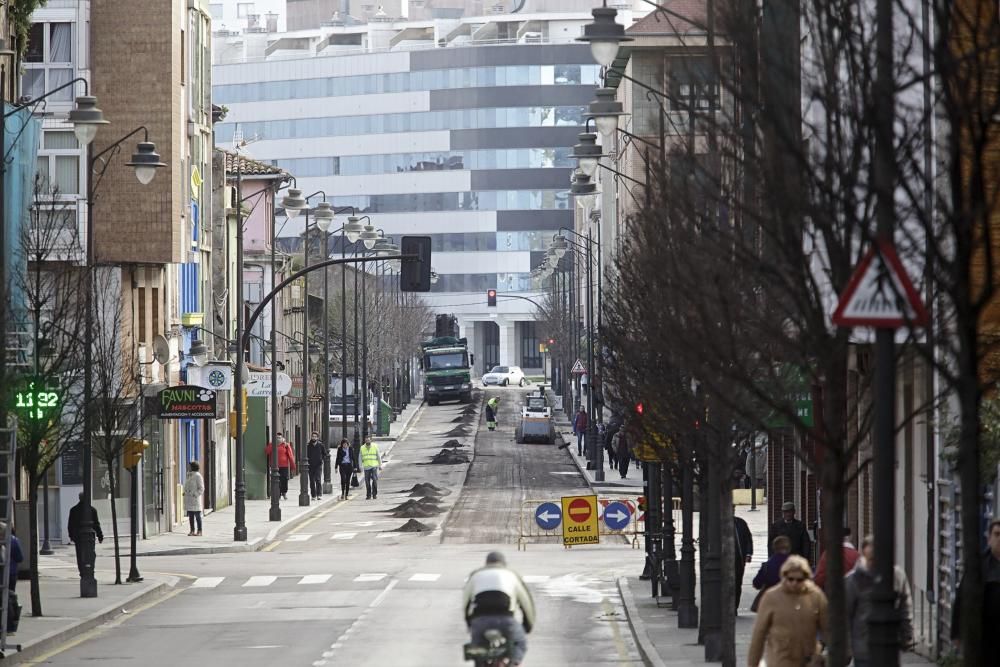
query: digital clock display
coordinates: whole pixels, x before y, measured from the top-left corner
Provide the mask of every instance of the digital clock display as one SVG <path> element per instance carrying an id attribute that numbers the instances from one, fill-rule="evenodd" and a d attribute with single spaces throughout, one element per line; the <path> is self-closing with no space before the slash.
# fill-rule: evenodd
<path id="1" fill-rule="evenodd" d="M 28 388 L 14 392 L 14 408 L 29 419 L 44 420 L 54 409 L 59 407 L 61 397 L 59 392 L 48 389 L 35 389 L 33 383 Z"/>

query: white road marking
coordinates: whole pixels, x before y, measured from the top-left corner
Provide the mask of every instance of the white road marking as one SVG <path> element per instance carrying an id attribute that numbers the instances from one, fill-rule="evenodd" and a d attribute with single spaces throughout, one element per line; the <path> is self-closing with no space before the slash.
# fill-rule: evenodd
<path id="1" fill-rule="evenodd" d="M 331 574 L 316 574 L 310 575 L 303 576 L 301 580 L 297 583 L 300 585 L 322 584 L 327 582 L 332 576 Z"/>
<path id="2" fill-rule="evenodd" d="M 409 579 L 409 581 L 424 582 L 430 582 L 437 581 L 441 575 L 436 573 L 414 573 Z"/>
<path id="3" fill-rule="evenodd" d="M 355 532 L 344 532 L 340 533 L 335 533 L 331 536 L 330 540 L 347 540 L 352 539 L 358 534 Z"/>
<path id="4" fill-rule="evenodd" d="M 550 579 L 550 575 L 526 575 L 522 577 L 522 578 L 525 583 L 541 583 L 546 582 Z"/>
<path id="5" fill-rule="evenodd" d="M 390 538 L 398 536 L 398 534 L 394 533 L 380 533 L 376 535 L 376 539 L 381 539 Z"/>
<path id="6" fill-rule="evenodd" d="M 355 582 L 376 582 L 381 580 L 388 576 L 387 573 L 362 573 L 353 580 Z"/>
<path id="7" fill-rule="evenodd" d="M 252 576 L 243 585 L 243 587 L 261 587 L 268 586 L 278 579 L 276 576 Z"/>
<path id="8" fill-rule="evenodd" d="M 191 588 L 213 588 L 218 586 L 225 578 L 223 577 L 201 577 L 192 582 Z"/>
<path id="9" fill-rule="evenodd" d="M 369 607 L 374 608 L 378 606 L 384 599 L 391 590 L 398 584 L 399 580 L 393 579 L 379 595 L 370 603 Z"/>
<path id="10" fill-rule="evenodd" d="M 292 534 L 285 538 L 285 541 L 290 542 L 303 542 L 308 540 L 315 535 L 311 534 Z"/>

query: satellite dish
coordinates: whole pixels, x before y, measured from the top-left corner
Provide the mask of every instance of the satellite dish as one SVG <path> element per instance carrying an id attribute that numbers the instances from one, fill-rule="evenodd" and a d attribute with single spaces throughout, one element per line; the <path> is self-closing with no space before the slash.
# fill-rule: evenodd
<path id="1" fill-rule="evenodd" d="M 170 356 L 170 350 L 168 340 L 163 336 L 158 334 L 154 337 L 153 344 L 153 359 L 162 365 L 166 365 L 168 363 Z"/>

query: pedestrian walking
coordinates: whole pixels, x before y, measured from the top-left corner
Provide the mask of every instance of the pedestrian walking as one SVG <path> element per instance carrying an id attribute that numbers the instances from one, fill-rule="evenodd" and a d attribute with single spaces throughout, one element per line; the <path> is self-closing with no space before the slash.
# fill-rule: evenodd
<path id="1" fill-rule="evenodd" d="M 366 489 L 366 499 L 373 499 L 377 498 L 378 488 L 378 477 L 382 467 L 381 456 L 377 446 L 372 441 L 369 435 L 360 451 L 361 462 L 364 473 Z"/>
<path id="2" fill-rule="evenodd" d="M 324 463 L 327 455 L 326 446 L 324 442 L 320 440 L 318 431 L 312 431 L 310 439 L 307 444 L 307 459 L 309 463 L 309 473 L 310 497 L 315 500 L 322 500 L 323 473 Z"/>
<path id="3" fill-rule="evenodd" d="M 197 461 L 191 461 L 188 465 L 188 472 L 183 488 L 184 508 L 188 517 L 190 530 L 189 536 L 202 536 L 202 514 L 203 508 L 202 503 L 205 490 L 205 484 Z"/>
<path id="4" fill-rule="evenodd" d="M 86 555 L 79 541 L 83 518 L 82 513 L 82 502 L 85 495 L 81 492 L 78 497 L 80 502 L 73 506 L 70 510 L 68 518 L 68 535 L 70 539 L 74 544 L 76 553 L 76 559 L 80 576 L 84 575 L 84 564 Z M 99 517 L 96 508 L 91 505 L 91 521 L 98 543 L 103 543 L 104 535 L 99 522 Z M 96 553 L 92 553 L 91 556 L 96 563 Z"/>
<path id="5" fill-rule="evenodd" d="M 622 426 L 622 420 L 620 415 L 616 414 L 612 414 L 607 426 L 604 437 L 604 446 L 607 454 L 609 465 L 612 470 L 617 470 L 617 454 L 613 440 L 616 433 L 618 433 Z"/>
<path id="6" fill-rule="evenodd" d="M 497 409 L 499 400 L 496 396 L 488 400 L 485 405 L 485 414 L 487 425 L 489 431 L 495 431 L 497 424 Z"/>
<path id="7" fill-rule="evenodd" d="M 346 438 L 341 440 L 336 456 L 335 464 L 339 472 L 342 493 L 340 498 L 343 500 L 348 500 L 351 486 L 351 481 L 354 470 L 354 463 L 349 441 Z"/>
<path id="8" fill-rule="evenodd" d="M 621 479 L 626 479 L 630 461 L 631 453 L 627 431 L 628 424 L 626 421 L 615 435 L 612 442 L 616 455 L 616 460 Z"/>
<path id="9" fill-rule="evenodd" d="M 773 544 L 774 538 L 780 535 L 788 537 L 790 541 L 792 554 L 798 555 L 810 560 L 812 552 L 812 544 L 810 536 L 803 522 L 795 518 L 796 508 L 794 502 L 784 502 L 782 506 L 782 518 L 773 524 L 770 529 L 769 538 Z"/>
<path id="10" fill-rule="evenodd" d="M 748 657 L 748 667 L 757 667 L 766 654 L 766 667 L 797 667 L 822 665 L 821 648 L 817 638 L 821 637 L 825 640 L 828 634 L 827 600 L 825 594 L 811 580 L 811 569 L 806 558 L 791 554 L 781 568 L 781 583 L 767 590 L 761 600 L 753 630 Z"/>
<path id="11" fill-rule="evenodd" d="M 981 559 L 983 594 L 982 621 L 982 649 L 981 654 L 987 660 L 1000 655 L 1000 632 L 996 632 L 1000 625 L 1000 518 L 995 518 L 990 522 L 987 534 L 988 538 L 988 546 Z M 961 624 L 961 617 L 960 613 L 963 593 L 966 587 L 964 577 L 959 587 L 955 602 L 952 607 L 951 636 L 957 648 L 961 648 L 959 639 Z"/>
<path id="12" fill-rule="evenodd" d="M 742 518 L 734 515 L 734 554 L 735 588 L 735 609 L 737 613 L 740 605 L 743 582 L 746 564 L 751 562 L 753 551 L 753 544 L 752 535 L 746 521 Z"/>
<path id="13" fill-rule="evenodd" d="M 845 579 L 846 606 L 850 641 L 849 645 L 854 659 L 854 667 L 869 667 L 871 664 L 869 652 L 869 625 L 872 608 L 872 597 L 876 580 L 874 542 L 872 536 L 866 536 L 862 542 L 860 555 L 855 566 Z M 912 600 L 908 580 L 901 567 L 893 566 L 893 589 L 896 597 L 895 606 L 899 623 L 898 633 L 900 646 L 905 649 L 913 645 Z"/>
<path id="14" fill-rule="evenodd" d="M 851 531 L 850 527 L 845 527 L 842 545 L 843 573 L 845 576 L 854 568 L 860 556 L 859 552 L 850 541 Z M 827 553 L 825 550 L 819 559 L 814 580 L 819 587 L 825 590 L 825 586 L 827 581 Z"/>
<path id="15" fill-rule="evenodd" d="M 282 499 L 287 499 L 288 483 L 290 474 L 294 474 L 297 470 L 294 454 L 290 444 L 285 439 L 283 433 L 277 433 L 278 443 L 278 455 L 277 457 L 280 480 L 280 492 Z M 271 459 L 272 453 L 272 443 L 268 442 L 266 446 L 265 452 L 269 462 L 269 466 L 273 467 L 273 463 Z"/>
<path id="16" fill-rule="evenodd" d="M 577 437 L 578 456 L 583 456 L 583 446 L 585 439 L 585 435 L 588 425 L 588 416 L 584 408 L 581 406 L 575 416 L 572 424 L 573 432 Z"/>
<path id="17" fill-rule="evenodd" d="M 773 541 L 771 547 L 773 554 L 762 565 L 752 581 L 753 587 L 759 591 L 751 606 L 751 611 L 756 612 L 758 611 L 760 601 L 767 590 L 779 584 L 781 580 L 780 570 L 790 554 L 790 540 L 784 536 L 778 536 Z"/>

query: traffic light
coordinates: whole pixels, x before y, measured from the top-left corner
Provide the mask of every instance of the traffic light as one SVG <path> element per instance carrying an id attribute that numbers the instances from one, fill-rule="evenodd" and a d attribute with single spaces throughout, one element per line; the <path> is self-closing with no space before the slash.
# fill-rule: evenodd
<path id="1" fill-rule="evenodd" d="M 400 250 L 401 255 L 416 255 L 416 258 L 402 259 L 400 278 L 400 290 L 404 292 L 430 292 L 431 262 L 431 238 L 427 236 L 402 236 Z"/>
<path id="2" fill-rule="evenodd" d="M 494 289 L 489 289 L 487 292 L 488 307 L 496 307 L 497 303 L 497 291 Z"/>
<path id="3" fill-rule="evenodd" d="M 648 504 L 645 496 L 639 496 L 637 500 L 638 508 L 639 512 L 646 512 L 648 508 Z"/>
<path id="4" fill-rule="evenodd" d="M 242 393 L 243 397 L 242 404 L 242 429 L 245 433 L 247 427 L 248 419 L 247 390 L 243 389 Z M 230 419 L 229 423 L 230 437 L 235 438 L 237 433 L 236 428 L 236 411 L 231 411 L 229 415 Z"/>
<path id="5" fill-rule="evenodd" d="M 124 443 L 123 452 L 123 464 L 126 469 L 135 469 L 138 465 L 142 458 L 144 450 L 150 445 L 147 441 L 136 438 L 127 438 Z"/>
<path id="6" fill-rule="evenodd" d="M 644 408 L 643 404 L 644 403 L 640 402 L 636 404 L 635 409 L 636 413 L 641 416 L 643 414 Z"/>

